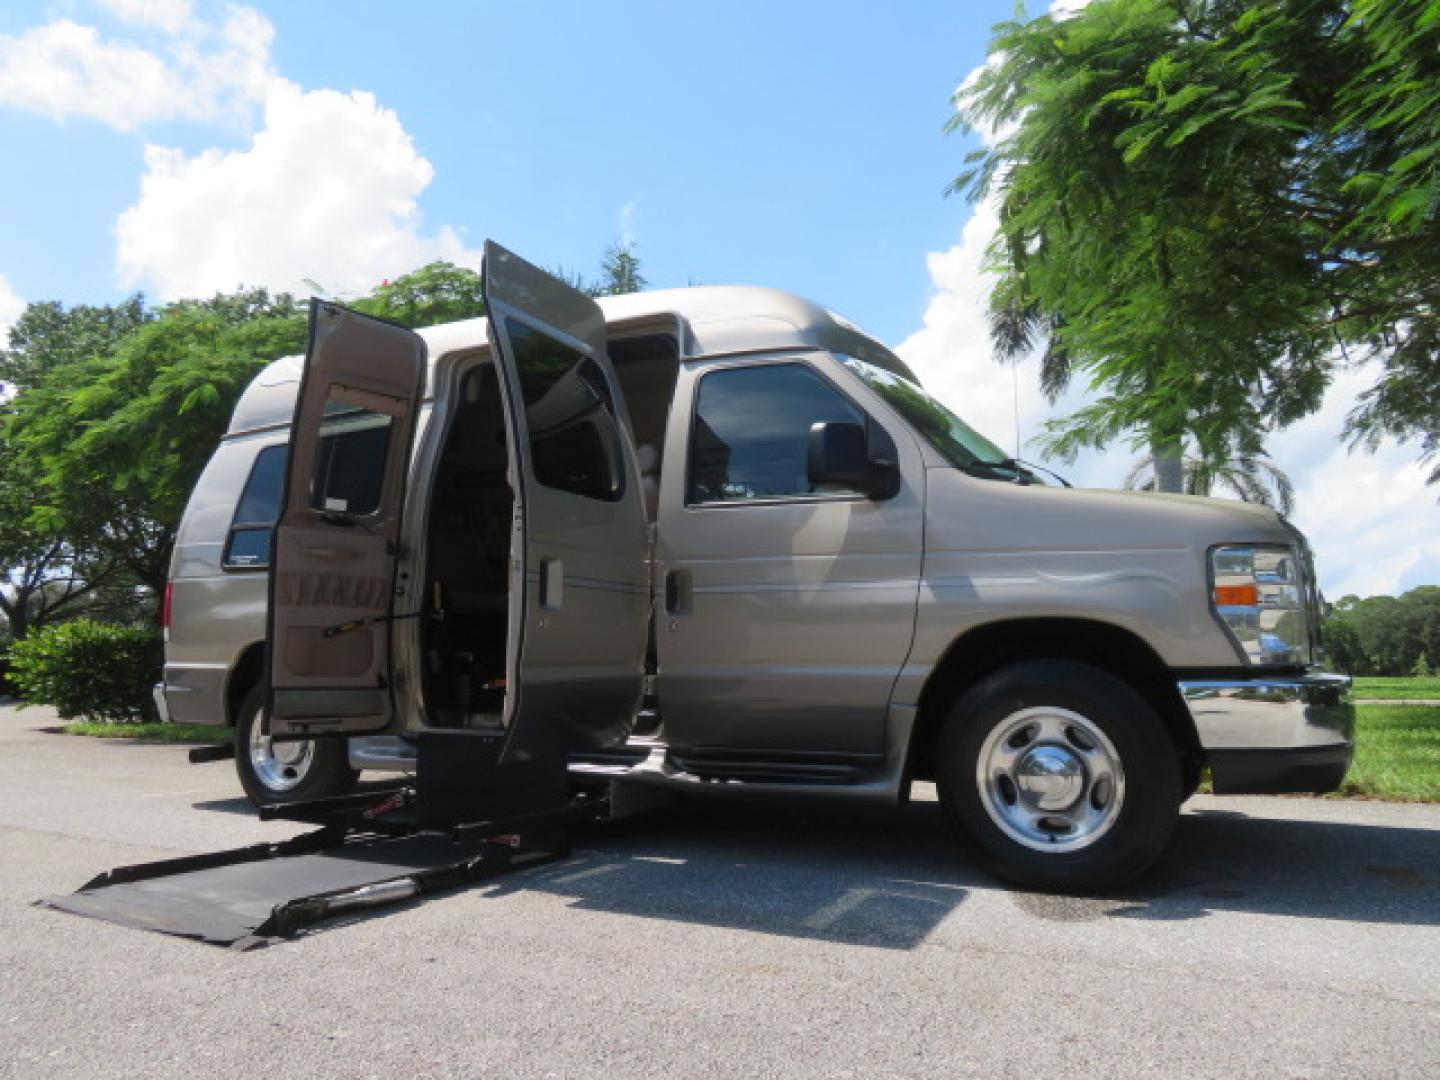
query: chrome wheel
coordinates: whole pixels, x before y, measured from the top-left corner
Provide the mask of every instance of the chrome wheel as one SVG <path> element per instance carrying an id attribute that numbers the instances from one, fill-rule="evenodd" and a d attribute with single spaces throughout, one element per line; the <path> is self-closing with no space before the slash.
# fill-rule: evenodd
<path id="1" fill-rule="evenodd" d="M 1030 848 L 1051 853 L 1084 849 L 1104 835 L 1119 817 L 1125 794 L 1125 779 L 1120 757 L 1110 739 L 1095 723 L 1080 713 L 1052 705 L 1022 709 L 1003 718 L 983 741 L 976 763 L 976 779 L 983 806 L 993 823 L 1011 839 Z"/>
<path id="2" fill-rule="evenodd" d="M 262 725 L 258 716 L 251 726 L 249 740 L 249 761 L 255 777 L 267 788 L 277 793 L 289 791 L 304 781 L 315 761 L 315 743 L 310 740 L 275 742 L 261 732 Z"/>

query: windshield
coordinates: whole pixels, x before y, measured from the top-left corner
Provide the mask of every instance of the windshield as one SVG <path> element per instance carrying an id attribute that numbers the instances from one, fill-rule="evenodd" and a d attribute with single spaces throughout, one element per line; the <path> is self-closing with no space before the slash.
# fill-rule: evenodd
<path id="1" fill-rule="evenodd" d="M 998 447 L 972 428 L 917 384 L 895 373 L 850 356 L 839 355 L 838 359 L 850 370 L 858 375 L 890 405 L 952 465 L 973 475 L 1002 479 L 1024 478 L 1027 482 L 1038 482 L 1038 478 L 1012 460 Z"/>

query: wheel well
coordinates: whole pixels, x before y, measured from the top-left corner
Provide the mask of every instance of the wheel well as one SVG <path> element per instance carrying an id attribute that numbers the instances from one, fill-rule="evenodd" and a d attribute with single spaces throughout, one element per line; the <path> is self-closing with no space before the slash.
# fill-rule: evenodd
<path id="1" fill-rule="evenodd" d="M 231 670 L 226 689 L 226 722 L 233 727 L 238 719 L 240 707 L 253 688 L 259 683 L 263 674 L 265 649 L 264 642 L 254 642 L 246 647 Z"/>
<path id="2" fill-rule="evenodd" d="M 989 624 L 966 632 L 952 643 L 926 682 L 920 698 L 916 729 L 912 737 L 907 774 L 914 779 L 935 779 L 934 754 L 941 728 L 954 702 L 973 685 L 996 670 L 1016 662 L 1039 659 L 1066 659 L 1094 666 L 1113 675 L 1140 693 L 1162 718 L 1173 742 L 1185 757 L 1199 758 L 1201 751 L 1194 725 L 1179 695 L 1173 675 L 1149 645 L 1126 629 L 1093 620 L 1056 618 L 1015 620 Z"/>

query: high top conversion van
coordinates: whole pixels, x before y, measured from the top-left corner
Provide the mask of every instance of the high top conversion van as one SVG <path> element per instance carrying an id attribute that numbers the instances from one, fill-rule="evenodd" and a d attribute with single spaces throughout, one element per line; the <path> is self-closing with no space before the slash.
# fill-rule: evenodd
<path id="1" fill-rule="evenodd" d="M 1208 765 L 1216 792 L 1330 791 L 1341 782 L 1352 752 L 1348 679 L 1320 672 L 1317 581 L 1303 537 L 1269 509 L 1240 502 L 1047 486 L 930 397 L 896 355 L 832 312 L 779 291 L 713 286 L 592 300 L 491 243 L 483 264 L 488 317 L 413 332 L 316 300 L 307 357 L 274 362 L 249 387 L 190 501 L 173 560 L 163 704 L 177 721 L 233 725 L 241 783 L 261 803 L 342 793 L 363 769 L 409 769 L 416 737 L 432 731 L 500 738 L 510 759 L 560 747 L 576 780 L 728 794 L 749 791 L 901 801 L 915 779 L 936 781 L 943 805 L 1000 873 L 1042 887 L 1098 887 L 1139 873 L 1166 845 L 1179 807 Z"/>

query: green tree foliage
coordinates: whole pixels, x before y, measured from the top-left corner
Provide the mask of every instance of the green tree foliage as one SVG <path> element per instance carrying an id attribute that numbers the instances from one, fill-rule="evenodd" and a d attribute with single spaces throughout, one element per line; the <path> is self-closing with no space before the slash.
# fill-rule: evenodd
<path id="1" fill-rule="evenodd" d="M 63 720 L 80 719 L 122 723 L 155 719 L 151 688 L 158 679 L 163 661 L 163 643 L 154 628 L 110 625 L 82 618 L 35 632 L 10 648 L 10 680 L 18 686 L 27 702 L 54 705 Z"/>
<path id="2" fill-rule="evenodd" d="M 70 535 L 51 522 L 38 522 L 32 516 L 41 479 L 37 461 L 11 445 L 4 421 L 12 410 L 9 400 L 0 405 L 0 608 L 4 635 L 19 641 L 32 630 L 91 607 L 102 589 L 121 584 L 117 561 L 87 542 L 87 538 Z M 49 372 L 86 358 L 112 356 L 122 340 L 153 317 L 138 294 L 115 306 L 77 305 L 67 309 L 57 302 L 30 303 L 11 330 L 7 349 L 0 350 L 0 379 L 8 388 L 8 394 L 23 393 L 43 380 Z"/>
<path id="3" fill-rule="evenodd" d="M 999 352 L 1010 357 L 1047 338 L 1041 381 L 1052 397 L 1079 373 L 1099 398 L 1048 429 L 1049 449 L 1064 456 L 1129 434 L 1174 457 L 1187 438 L 1206 462 L 1257 459 L 1265 430 L 1294 420 L 1316 408 L 1343 346 L 1350 360 L 1377 356 L 1386 374 L 1350 415 L 1350 436 L 1371 444 L 1383 434 L 1420 437 L 1426 458 L 1440 452 L 1440 322 L 1440 176 L 1440 0 L 1097 0 L 1072 17 L 1010 22 L 996 28 L 989 67 L 957 94 L 957 126 L 983 125 L 999 133 L 993 147 L 975 152 L 953 189 L 998 200 L 1001 226 L 991 258 L 1000 280 L 992 296 L 992 332 Z"/>
<path id="4" fill-rule="evenodd" d="M 58 366 L 12 401 L 13 415 L 5 436 L 36 477 L 29 521 L 33 527 L 111 557 L 158 598 L 165 582 L 176 528 L 193 484 L 226 426 L 239 394 L 267 361 L 304 348 L 305 319 L 290 297 L 251 289 L 236 294 L 174 304 L 140 325 L 109 355 L 97 355 Z"/>
<path id="5" fill-rule="evenodd" d="M 391 282 L 385 281 L 369 296 L 353 302 L 352 307 L 362 312 L 415 328 L 480 316 L 484 313 L 480 274 L 473 270 L 438 260 Z"/>
<path id="6" fill-rule="evenodd" d="M 0 638 L 23 640 L 30 631 L 90 608 L 104 588 L 120 583 L 119 564 L 103 553 L 75 543 L 58 530 L 37 527 L 31 520 L 34 497 L 40 485 L 32 463 L 20 457 L 0 436 L 0 625 Z"/>
<path id="7" fill-rule="evenodd" d="M 1350 674 L 1360 676 L 1404 676 L 1440 666 L 1440 586 L 1423 586 L 1398 597 L 1378 596 L 1362 599 L 1349 594 L 1337 602 L 1322 627 L 1326 647 L 1336 667 Z"/>
<path id="8" fill-rule="evenodd" d="M 0 349 L 0 381 L 18 390 L 35 385 L 50 369 L 84 359 L 111 354 L 121 340 L 153 317 L 140 294 L 135 294 L 120 304 L 111 306 L 76 305 L 66 310 L 60 302 L 48 301 L 29 304 L 11 329 L 7 348 Z"/>

